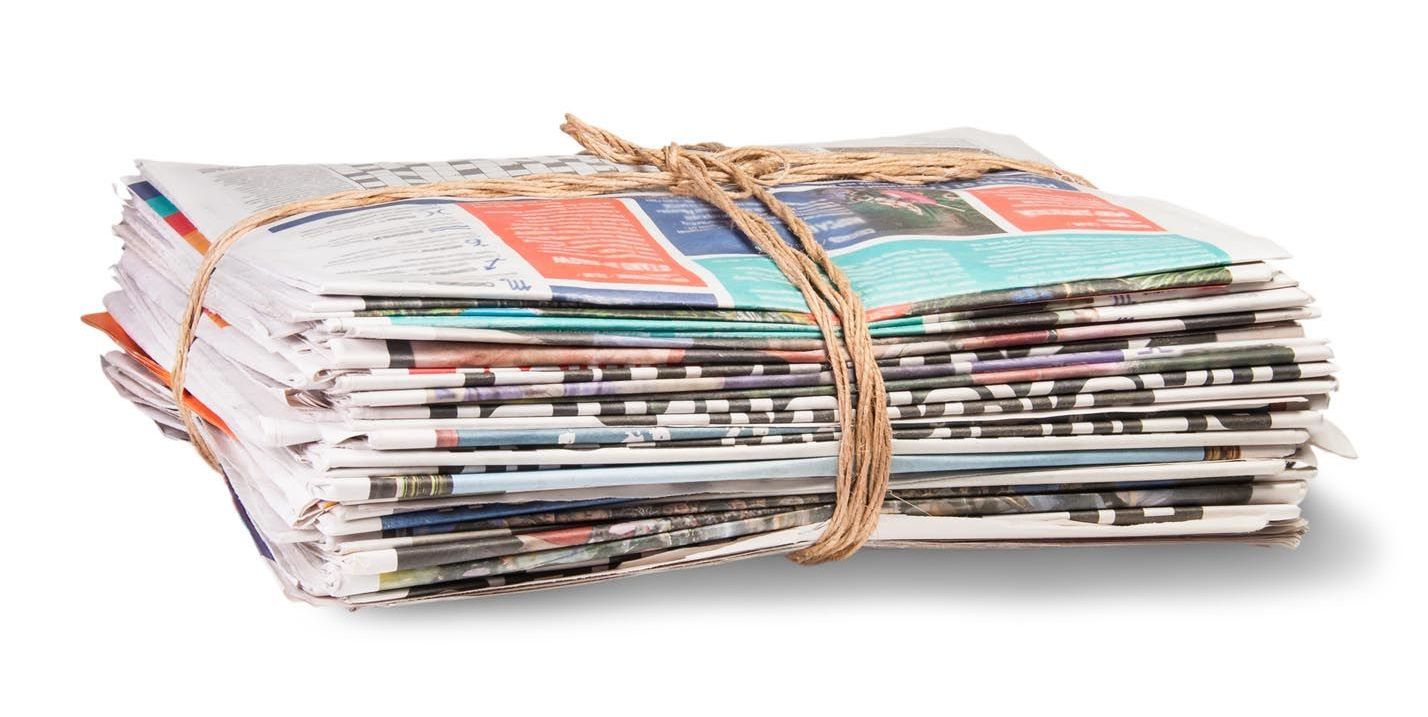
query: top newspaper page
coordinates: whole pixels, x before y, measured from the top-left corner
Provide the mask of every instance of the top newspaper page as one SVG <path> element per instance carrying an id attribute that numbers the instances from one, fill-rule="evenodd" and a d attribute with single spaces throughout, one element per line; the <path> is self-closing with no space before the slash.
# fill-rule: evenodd
<path id="1" fill-rule="evenodd" d="M 427 198 L 293 217 L 256 230 L 233 247 L 226 261 L 238 260 L 275 284 L 309 295 L 467 298 L 628 306 L 807 311 L 803 298 L 770 261 L 734 229 L 726 217 L 699 200 L 661 192 L 582 198 L 485 201 Z M 1279 246 L 1162 201 L 1115 195 L 1024 172 L 997 172 L 975 180 L 919 185 L 860 182 L 833 182 L 779 187 L 775 193 L 809 223 L 817 238 L 851 279 L 873 320 L 924 313 L 952 296 L 1095 279 L 1210 267 L 1286 257 Z M 586 174 L 631 169 L 584 154 L 510 159 L 240 167 L 144 161 L 130 188 L 199 254 L 228 227 L 258 210 L 341 191 L 406 186 L 461 179 L 504 178 L 549 172 Z M 968 149 L 1045 162 L 1046 158 L 1015 138 L 966 128 L 910 136 L 802 145 L 799 149 Z M 744 206 L 768 216 L 757 200 Z"/>

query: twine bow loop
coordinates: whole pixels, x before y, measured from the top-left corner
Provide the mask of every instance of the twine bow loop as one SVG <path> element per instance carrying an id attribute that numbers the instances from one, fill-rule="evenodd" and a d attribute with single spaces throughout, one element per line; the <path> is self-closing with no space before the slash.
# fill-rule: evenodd
<path id="1" fill-rule="evenodd" d="M 657 150 L 641 146 L 567 114 L 561 129 L 591 154 L 614 164 L 652 166 L 669 176 L 668 190 L 672 193 L 697 196 L 698 191 L 691 186 L 697 176 L 703 185 L 739 187 L 739 191 L 731 194 L 736 200 L 752 196 L 754 186 L 770 187 L 782 183 L 793 163 L 785 152 L 776 148 L 755 146 L 731 148 L 716 141 L 685 145 L 671 143 Z"/>

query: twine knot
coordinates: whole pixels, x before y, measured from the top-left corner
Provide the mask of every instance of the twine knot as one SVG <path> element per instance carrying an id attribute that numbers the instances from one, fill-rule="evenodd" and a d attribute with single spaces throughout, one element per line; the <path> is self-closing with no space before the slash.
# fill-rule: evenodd
<path id="1" fill-rule="evenodd" d="M 686 145 L 673 142 L 657 150 L 642 147 L 568 114 L 561 129 L 591 154 L 616 164 L 653 166 L 669 176 L 668 192 L 690 196 L 698 194 L 692 184 L 698 176 L 698 183 L 738 187 L 740 191 L 731 193 L 732 198 L 741 199 L 752 196 L 754 186 L 777 186 L 787 174 L 792 163 L 785 151 L 771 147 L 754 146 L 731 148 L 715 141 Z"/>

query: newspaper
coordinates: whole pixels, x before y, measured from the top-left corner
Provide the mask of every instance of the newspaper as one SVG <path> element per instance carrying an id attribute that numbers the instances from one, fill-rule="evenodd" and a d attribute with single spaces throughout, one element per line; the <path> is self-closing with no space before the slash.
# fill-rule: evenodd
<path id="1" fill-rule="evenodd" d="M 586 198 L 473 201 L 437 197 L 302 215 L 251 231 L 225 257 L 207 295 L 185 385 L 257 546 L 295 598 L 362 606 L 564 585 L 792 550 L 817 536 L 833 505 L 832 482 L 841 435 L 831 368 L 846 357 L 825 345 L 800 295 L 772 264 L 710 207 L 687 197 L 651 192 Z M 867 308 L 894 435 L 893 478 L 871 546 L 1036 546 L 1218 539 L 1293 545 L 1305 526 L 1297 508 L 1316 469 L 1312 448 L 1352 455 L 1352 446 L 1323 414 L 1337 385 L 1332 349 L 1300 326 L 1319 314 L 1311 295 L 1273 263 L 1287 255 L 1275 245 L 1161 201 L 1117 195 L 1023 172 L 997 172 L 972 180 L 923 185 L 836 182 L 776 188 L 848 276 Z M 110 382 L 171 438 L 188 438 L 166 383 L 190 281 L 212 238 L 256 210 L 339 191 L 554 172 L 642 171 L 579 154 L 513 159 L 241 167 L 140 161 L 116 232 L 125 244 L 103 314 L 87 317 L 120 345 L 101 361 Z M 963 148 L 1047 161 L 1018 140 L 972 129 L 823 146 Z"/>

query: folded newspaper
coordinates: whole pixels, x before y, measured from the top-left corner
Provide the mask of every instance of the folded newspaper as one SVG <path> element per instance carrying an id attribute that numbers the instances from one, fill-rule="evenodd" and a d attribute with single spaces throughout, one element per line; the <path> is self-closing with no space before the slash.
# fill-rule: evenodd
<path id="1" fill-rule="evenodd" d="M 720 211 L 694 197 L 645 190 L 604 196 L 479 201 L 441 195 L 302 214 L 253 229 L 229 249 L 207 289 L 182 388 L 254 540 L 291 596 L 320 604 L 381 605 L 560 586 L 796 550 L 818 537 L 834 509 L 841 429 L 832 365 L 846 357 L 826 344 L 802 294 Z M 1287 255 L 1275 245 L 1161 201 L 1119 196 L 1032 171 L 993 171 L 971 179 L 926 183 L 836 181 L 778 186 L 771 191 L 805 221 L 862 300 L 892 429 L 891 476 L 869 547 L 980 547 L 1102 545 L 1214 540 L 1293 546 L 1306 528 L 1298 507 L 1317 468 L 1312 446 L 1351 455 L 1349 443 L 1322 415 L 1337 381 L 1327 342 L 1307 337 L 1300 323 L 1317 315 L 1311 296 L 1271 263 Z M 119 344 L 101 363 L 115 389 L 174 438 L 190 439 L 169 383 L 193 279 L 213 239 L 257 211 L 337 192 L 534 175 L 650 171 L 581 154 L 514 159 L 243 167 L 140 161 L 115 231 L 124 243 L 104 312 L 85 317 Z M 1050 164 L 1015 138 L 960 128 L 912 136 L 806 146 L 885 152 L 959 149 Z"/>

